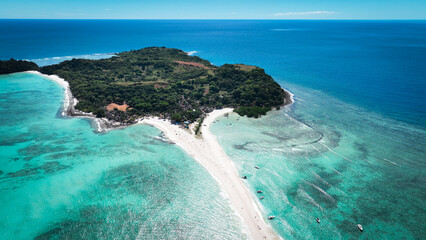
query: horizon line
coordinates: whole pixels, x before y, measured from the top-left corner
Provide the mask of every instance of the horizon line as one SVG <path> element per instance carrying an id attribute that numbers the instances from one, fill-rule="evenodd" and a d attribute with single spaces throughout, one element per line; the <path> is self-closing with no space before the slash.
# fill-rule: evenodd
<path id="1" fill-rule="evenodd" d="M 391 19 L 393 18 L 385 19 L 379 19 L 381 18 L 376 19 L 372 18 L 373 19 L 360 19 L 356 18 L 346 19 L 345 18 L 339 19 L 330 18 L 318 19 L 308 19 L 310 18 L 302 19 L 303 18 L 297 19 L 293 19 L 289 18 L 285 19 L 269 18 L 256 19 L 256 18 L 252 19 L 248 18 L 235 19 L 231 18 L 230 19 L 222 18 L 224 19 L 218 18 L 208 18 L 204 19 L 200 18 L 163 18 L 165 19 L 157 18 L 151 18 L 153 19 L 145 18 L 110 18 L 112 19 L 104 18 L 97 18 L 99 19 L 93 18 L 0 18 L 0 20 L 278 20 L 276 21 L 285 20 L 294 20 L 298 21 L 299 20 L 322 21 L 334 21 L 332 20 L 343 21 L 349 20 L 358 21 L 394 21 L 417 20 L 426 20 L 426 18 L 405 18 Z"/>

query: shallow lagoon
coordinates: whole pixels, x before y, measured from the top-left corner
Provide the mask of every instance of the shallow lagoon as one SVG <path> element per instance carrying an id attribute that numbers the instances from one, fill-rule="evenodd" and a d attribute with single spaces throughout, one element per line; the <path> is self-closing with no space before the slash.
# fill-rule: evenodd
<path id="1" fill-rule="evenodd" d="M 384 117 L 356 106 L 344 103 L 323 93 L 293 85 L 288 85 L 297 98 L 295 103 L 279 111 L 271 112 L 260 119 L 247 119 L 234 114 L 219 119 L 212 127 L 212 131 L 216 136 L 227 154 L 234 160 L 241 174 L 248 176 L 248 184 L 255 197 L 265 196 L 261 201 L 265 214 L 277 216 L 272 225 L 283 237 L 291 239 L 356 239 L 419 239 L 426 234 L 423 221 L 418 220 L 425 216 L 426 181 L 424 160 L 426 156 L 425 131 Z M 360 232 L 357 227 L 358 223 L 363 225 L 365 232 Z M 318 216 L 322 220 L 319 225 L 315 220 Z M 257 194 L 256 190 L 262 190 L 263 194 Z"/>
<path id="2" fill-rule="evenodd" d="M 241 230 L 239 218 L 235 216 L 226 199 L 221 195 L 221 191 L 216 183 L 205 170 L 178 147 L 163 140 L 162 133 L 154 127 L 143 125 L 134 126 L 101 134 L 95 133 L 89 120 L 78 118 L 61 118 L 59 113 L 64 91 L 53 82 L 32 74 L 20 73 L 0 76 L 0 133 L 1 137 L 0 156 L 1 161 L 0 184 L 0 213 L 2 217 L 0 221 L 0 239 L 30 239 L 38 236 L 42 239 L 55 239 L 59 237 L 67 239 L 84 238 L 88 239 L 103 238 L 156 239 L 173 238 L 196 239 L 201 238 L 226 239 L 245 238 L 245 233 Z"/>
<path id="3" fill-rule="evenodd" d="M 60 236 L 67 238 L 82 236 L 89 238 L 127 235 L 131 238 L 195 238 L 200 237 L 235 239 L 245 238 L 245 234 L 216 183 L 203 168 L 176 146 L 164 141 L 161 131 L 149 126 L 138 125 L 101 134 L 96 134 L 89 120 L 78 118 L 61 118 L 59 113 L 63 95 L 61 88 L 49 80 L 27 73 L 0 76 L 1 141 L 0 152 L 2 163 L 0 175 L 1 207 L 0 212 L 4 217 L 0 223 L 2 239 L 52 238 Z M 265 215 L 276 215 L 273 226 L 284 238 L 304 239 L 311 237 L 323 239 L 379 238 L 398 239 L 402 237 L 416 239 L 424 234 L 423 222 L 415 220 L 425 214 L 425 187 L 424 162 L 425 156 L 424 131 L 340 101 L 317 91 L 290 85 L 290 89 L 296 94 L 295 103 L 280 110 L 271 112 L 260 119 L 249 119 L 232 114 L 217 121 L 212 128 L 223 148 L 236 163 L 241 174 L 249 177 L 247 183 L 255 197 L 264 196 L 260 203 Z M 365 229 L 362 234 L 355 226 L 360 222 Z M 316 216 L 321 219 L 320 225 L 315 222 Z M 262 194 L 254 193 L 261 188 Z"/>
<path id="4" fill-rule="evenodd" d="M 265 214 L 276 214 L 274 226 L 282 236 L 297 239 L 313 238 L 420 239 L 425 235 L 425 149 L 425 82 L 426 21 L 294 21 L 152 20 L 142 21 L 84 20 L 0 20 L 0 58 L 34 59 L 40 64 L 50 64 L 76 56 L 125 51 L 150 46 L 167 46 L 192 51 L 218 65 L 241 62 L 261 66 L 281 84 L 295 93 L 296 104 L 258 120 L 249 120 L 232 115 L 217 122 L 213 128 L 224 149 L 237 164 L 240 172 L 249 176 L 248 185 L 253 191 L 261 187 L 266 198 L 262 202 Z M 99 230 L 119 232 L 108 219 L 122 219 L 128 212 L 93 210 L 92 205 L 109 206 L 127 201 L 132 207 L 144 202 L 132 194 L 118 194 L 103 185 L 119 174 L 106 172 L 119 168 L 120 175 L 135 176 L 144 170 L 133 172 L 122 169 L 125 164 L 144 164 L 147 173 L 159 171 L 172 175 L 172 170 L 163 170 L 163 165 L 174 166 L 177 182 L 185 189 L 184 179 L 198 179 L 203 186 L 199 193 L 209 190 L 212 205 L 223 204 L 223 199 L 217 196 L 220 191 L 204 170 L 175 146 L 171 147 L 172 156 L 164 155 L 163 143 L 151 138 L 161 135 L 158 130 L 143 125 L 102 135 L 94 134 L 87 119 L 55 119 L 61 99 L 57 86 L 44 81 L 20 81 L 8 79 L 7 84 L 0 80 L 0 142 L 1 215 L 6 217 L 0 220 L 0 238 L 23 238 L 36 235 L 53 236 L 74 226 L 76 230 L 102 234 Z M 175 220 L 167 220 L 158 231 L 151 231 L 157 220 L 145 221 L 136 218 L 140 226 L 149 226 L 148 237 L 175 236 L 186 233 L 167 225 Z M 182 218 L 177 218 L 193 227 L 189 234 L 196 232 L 211 233 L 213 220 L 204 220 L 196 225 L 185 212 Z M 230 224 L 219 235 L 229 239 L 240 235 L 237 225 Z M 163 204 L 161 190 L 157 194 L 153 189 L 148 195 L 160 199 L 143 205 Z M 202 215 L 209 204 L 200 203 L 188 210 Z M 171 196 L 178 202 L 186 202 L 187 190 Z M 104 203 L 116 195 L 127 196 L 109 205 Z M 364 224 L 364 234 L 357 230 L 355 223 Z M 322 219 L 320 225 L 315 222 L 316 216 Z M 79 166 L 87 168 L 85 176 Z M 229 210 L 215 207 L 225 214 Z M 164 207 L 165 211 L 172 212 L 171 208 Z M 259 165 L 259 172 L 252 165 Z"/>

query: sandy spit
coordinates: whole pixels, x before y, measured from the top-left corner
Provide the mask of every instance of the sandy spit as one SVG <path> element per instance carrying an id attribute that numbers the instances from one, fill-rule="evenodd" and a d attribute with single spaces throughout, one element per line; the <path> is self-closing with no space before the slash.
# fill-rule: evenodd
<path id="1" fill-rule="evenodd" d="M 231 203 L 233 208 L 238 216 L 242 219 L 243 227 L 248 230 L 250 239 L 281 239 L 273 230 L 267 222 L 267 216 L 262 215 L 257 203 L 239 175 L 235 166 L 231 159 L 225 153 L 217 141 L 215 136 L 211 133 L 209 129 L 212 123 L 220 116 L 233 112 L 233 108 L 224 108 L 226 109 L 215 110 L 207 115 L 201 128 L 202 137 L 196 137 L 192 130 L 194 126 L 191 126 L 189 130 L 181 128 L 177 125 L 173 125 L 170 121 L 154 117 L 144 118 L 138 123 L 151 125 L 163 131 L 167 138 L 178 145 L 204 167 L 220 185 L 223 191 Z M 39 75 L 56 82 L 64 88 L 65 96 L 62 114 L 64 116 L 88 117 L 97 122 L 97 131 L 102 132 L 112 128 L 119 127 L 112 125 L 106 120 L 95 118 L 94 114 L 81 112 L 74 109 L 74 107 L 77 103 L 77 99 L 73 98 L 68 82 L 61 78 L 55 75 L 46 75 L 36 71 L 28 71 L 26 72 Z M 290 92 L 286 91 L 286 98 L 285 105 L 294 103 L 293 96 Z"/>
<path id="2" fill-rule="evenodd" d="M 280 237 L 275 233 L 267 222 L 266 216 L 262 215 L 256 202 L 241 178 L 238 173 L 235 166 L 232 161 L 223 150 L 217 141 L 215 136 L 210 132 L 209 128 L 214 121 L 220 116 L 233 112 L 232 107 L 219 110 L 215 110 L 207 115 L 201 128 L 202 137 L 196 137 L 191 130 L 187 130 L 182 128 L 177 125 L 172 125 L 170 121 L 157 118 L 158 117 L 146 118 L 139 122 L 143 124 L 148 124 L 158 128 L 172 141 L 182 148 L 204 167 L 208 170 L 208 171 L 219 184 L 231 203 L 233 208 L 238 216 L 242 219 L 244 226 L 249 232 L 252 239 L 280 239 Z"/>

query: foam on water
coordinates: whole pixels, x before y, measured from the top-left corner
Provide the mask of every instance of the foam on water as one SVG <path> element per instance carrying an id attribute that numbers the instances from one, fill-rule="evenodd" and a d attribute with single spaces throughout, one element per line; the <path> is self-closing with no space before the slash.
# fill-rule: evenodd
<path id="1" fill-rule="evenodd" d="M 196 51 L 191 51 L 187 52 L 187 55 L 192 56 L 196 54 L 197 53 L 199 52 Z"/>
<path id="2" fill-rule="evenodd" d="M 220 193 L 220 188 L 205 170 L 178 147 L 165 141 L 161 137 L 161 132 L 154 127 L 139 125 L 100 134 L 95 134 L 89 120 L 80 118 L 64 118 L 57 114 L 64 97 L 62 88 L 42 77 L 29 72 L 0 76 L 0 98 L 6 101 L 0 101 L 0 163 L 0 215 L 0 239 L 54 239 L 58 238 L 73 239 L 85 238 L 90 239 L 121 238 L 125 236 L 136 239 L 188 239 L 201 238 L 224 239 L 247 239 L 247 234 L 240 226 L 240 220 Z"/>
<path id="3" fill-rule="evenodd" d="M 115 56 L 115 54 L 113 53 L 95 53 L 93 54 L 85 54 L 68 56 L 64 56 L 50 57 L 34 59 L 27 59 L 30 61 L 34 62 L 40 66 L 44 66 L 48 65 L 57 64 L 64 61 L 69 60 L 82 58 L 85 59 L 92 59 L 94 60 L 108 58 Z"/>
<path id="4" fill-rule="evenodd" d="M 226 63 L 245 63 L 262 67 L 281 84 L 295 93 L 296 104 L 257 120 L 249 120 L 232 115 L 217 122 L 214 127 L 223 146 L 241 172 L 250 176 L 248 183 L 253 190 L 262 189 L 266 198 L 260 202 L 265 215 L 276 215 L 275 227 L 282 236 L 292 239 L 352 239 L 356 238 L 419 239 L 426 235 L 424 223 L 426 191 L 425 162 L 425 85 L 426 21 L 291 21 L 163 20 L 159 21 L 63 20 L 0 20 L 0 59 L 35 59 L 41 65 L 55 63 L 83 53 L 104 52 L 119 52 L 151 46 L 175 47 L 188 51 L 196 49 L 197 55 L 219 65 Z M 40 227 L 36 232 L 52 236 L 69 229 L 63 226 L 73 226 L 77 229 L 86 229 L 88 236 L 99 229 L 84 228 L 84 222 L 95 223 L 101 211 L 96 207 L 83 211 L 81 205 L 94 197 L 93 205 L 111 206 L 106 199 L 114 199 L 128 210 L 141 203 L 144 210 L 121 212 L 116 208 L 103 208 L 111 213 L 110 219 L 141 225 L 149 238 L 183 237 L 172 234 L 178 230 L 168 228 L 168 223 L 184 226 L 178 219 L 166 218 L 177 214 L 164 215 L 165 223 L 155 213 L 172 211 L 162 199 L 135 198 L 118 190 L 123 189 L 135 189 L 134 181 L 125 181 L 145 170 L 152 174 L 156 169 L 172 176 L 186 176 L 177 160 L 170 163 L 167 156 L 156 154 L 157 145 L 168 144 L 152 138 L 160 135 L 147 129 L 134 128 L 112 131 L 100 136 L 92 135 L 88 120 L 67 119 L 57 122 L 46 119 L 56 115 L 59 105 L 49 105 L 63 100 L 58 96 L 54 99 L 45 96 L 60 94 L 49 82 L 35 82 L 32 89 L 25 88 L 23 81 L 9 79 L 8 84 L 0 86 L 0 111 L 9 113 L 0 115 L 0 160 L 7 159 L 0 169 L 2 216 L 14 216 L 0 220 L 0 225 L 10 233 L 23 226 L 13 237 Z M 92 187 L 98 186 L 99 173 L 63 181 L 60 177 L 82 168 L 82 164 L 98 163 L 86 166 L 101 170 L 119 162 L 137 164 L 139 160 L 152 163 L 141 166 L 137 174 L 112 174 L 116 185 L 122 183 L 116 192 L 99 190 L 95 195 Z M 73 194 L 55 195 L 54 199 L 63 199 L 63 203 L 74 202 L 41 215 L 58 216 L 59 220 L 48 217 L 32 226 L 22 219 L 33 212 L 39 216 L 53 191 L 47 191 L 56 181 L 61 188 L 69 188 Z M 34 195 L 35 190 L 43 193 L 30 204 L 22 185 Z M 145 212 L 156 216 L 152 221 L 134 218 L 135 213 Z M 322 193 L 304 181 L 315 184 L 336 200 L 333 205 Z M 44 102 L 28 114 L 28 102 Z M 171 196 L 166 192 L 156 192 L 151 188 L 151 196 Z M 225 238 L 237 238 L 233 229 L 230 234 L 221 232 Z M 114 229 L 117 234 L 129 230 L 135 236 L 132 228 Z M 40 185 L 42 179 L 51 179 L 53 184 Z M 361 234 L 356 226 L 359 222 L 365 227 Z M 195 227 L 204 224 L 209 227 L 213 221 L 206 220 Z M 323 210 L 312 204 L 307 196 L 314 200 Z M 12 206 L 17 214 L 4 210 Z M 165 180 L 160 190 L 169 188 Z M 322 218 L 321 224 L 316 224 L 315 217 Z M 147 186 L 155 184 L 147 177 Z M 139 138 L 147 139 L 143 144 L 139 144 Z M 28 89 L 15 94 L 16 89 Z M 72 129 L 73 135 L 62 129 Z M 99 158 L 99 146 L 104 155 Z M 123 159 L 122 155 L 129 155 L 131 159 Z M 160 206 L 149 211 L 148 206 Z M 4 103 L 13 100 L 14 106 Z M 253 166 L 260 166 L 260 170 L 254 170 Z M 97 194 L 106 201 L 96 199 Z M 130 172 L 129 167 L 120 172 Z M 37 89 L 49 89 L 46 93 Z M 75 221 L 59 221 L 67 218 Z M 222 201 L 215 201 L 214 207 Z M 206 206 L 201 203 L 194 206 Z"/>
<path id="5" fill-rule="evenodd" d="M 219 120 L 212 126 L 212 130 L 227 153 L 236 163 L 237 168 L 244 174 L 250 173 L 247 183 L 255 197 L 257 189 L 261 189 L 266 197 L 258 203 L 263 205 L 264 214 L 278 216 L 272 224 L 283 237 L 293 239 L 305 239 L 313 237 L 317 239 L 351 239 L 360 237 L 368 239 L 376 239 L 380 238 L 395 239 L 405 238 L 412 239 L 421 238 L 425 233 L 423 223 L 415 220 L 420 216 L 425 216 L 426 205 L 421 199 L 425 197 L 425 167 L 421 159 L 426 159 L 425 131 L 405 123 L 392 120 L 356 106 L 348 104 L 322 93 L 295 85 L 290 85 L 296 96 L 296 102 L 286 109 L 269 113 L 260 119 L 249 119 L 232 114 Z M 357 223 L 363 224 L 364 232 L 357 230 Z M 321 219 L 320 225 L 315 222 L 316 216 Z M 398 163 L 387 159 L 399 159 Z M 253 166 L 262 166 L 257 171 Z M 318 142 L 320 132 L 323 136 Z"/>

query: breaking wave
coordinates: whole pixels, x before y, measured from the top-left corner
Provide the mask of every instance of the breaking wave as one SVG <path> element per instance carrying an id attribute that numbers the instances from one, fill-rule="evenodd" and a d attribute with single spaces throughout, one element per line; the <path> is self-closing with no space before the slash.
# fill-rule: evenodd
<path id="1" fill-rule="evenodd" d="M 74 59 L 93 59 L 93 60 L 109 58 L 116 55 L 113 53 L 96 53 L 92 54 L 75 55 L 67 56 L 59 56 L 42 58 L 34 59 L 26 59 L 33 62 L 34 62 L 40 66 L 44 66 L 53 64 L 57 64 L 64 61 Z"/>

